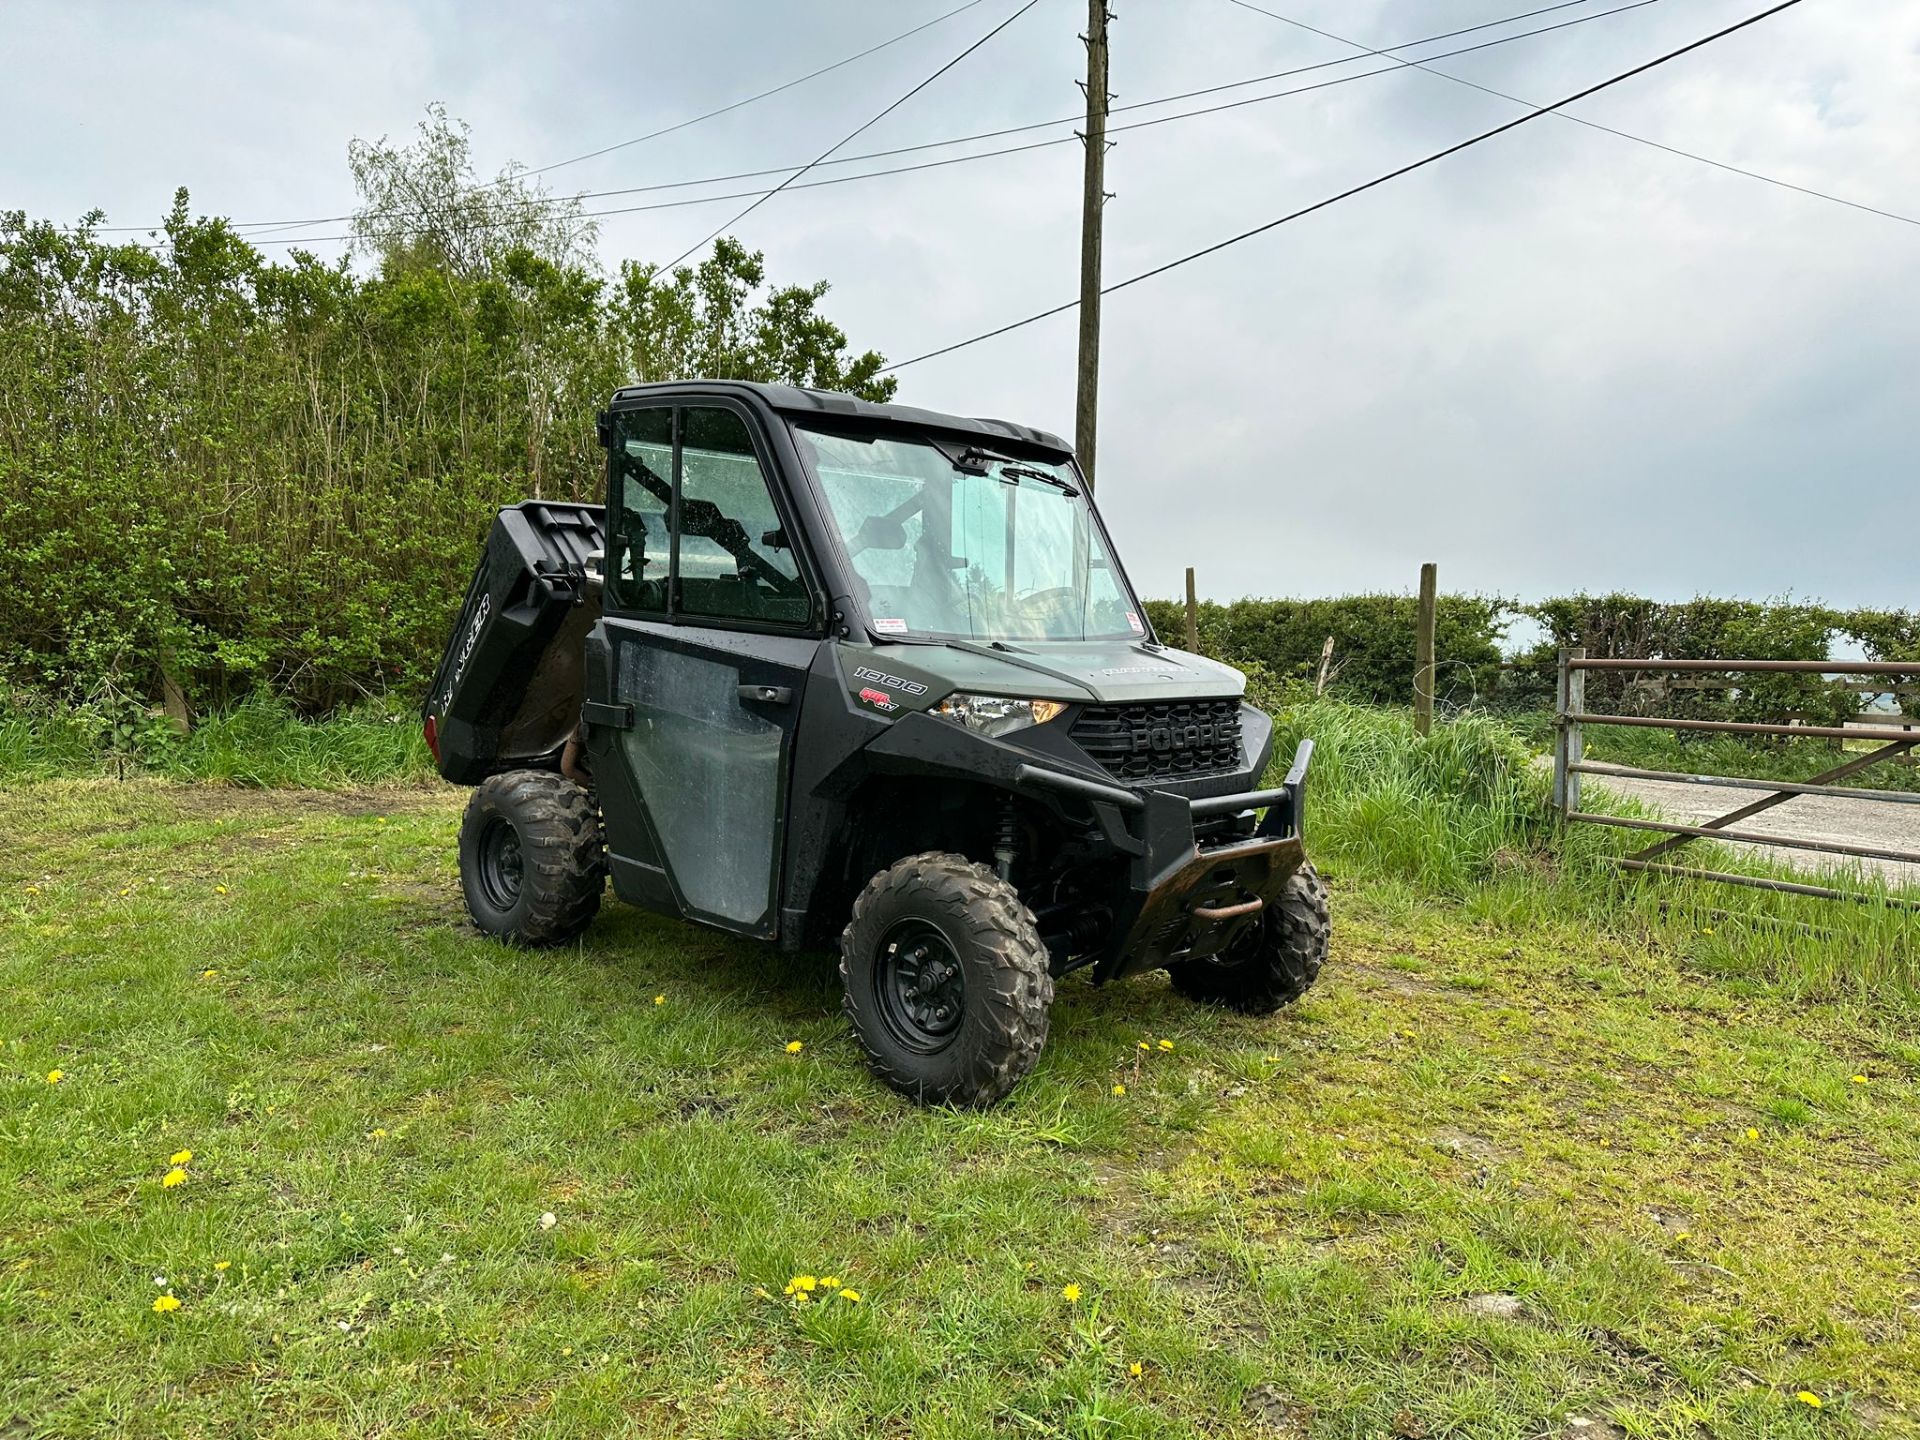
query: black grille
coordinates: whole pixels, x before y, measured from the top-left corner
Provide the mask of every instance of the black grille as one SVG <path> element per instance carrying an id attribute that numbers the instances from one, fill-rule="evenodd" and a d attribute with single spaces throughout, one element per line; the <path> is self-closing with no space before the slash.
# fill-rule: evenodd
<path id="1" fill-rule="evenodd" d="M 1235 769 L 1241 762 L 1240 703 L 1235 699 L 1221 699 L 1118 706 L 1089 706 L 1072 722 L 1071 738 L 1115 778 L 1128 783 L 1207 776 Z"/>

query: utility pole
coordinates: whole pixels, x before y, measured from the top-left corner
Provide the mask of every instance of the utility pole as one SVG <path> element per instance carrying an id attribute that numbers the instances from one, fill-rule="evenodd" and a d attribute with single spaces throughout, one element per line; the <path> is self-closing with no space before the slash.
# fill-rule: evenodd
<path id="1" fill-rule="evenodd" d="M 1078 385 L 1076 411 L 1076 452 L 1089 489 L 1094 489 L 1101 312 L 1103 211 L 1105 202 L 1104 173 L 1107 116 L 1111 98 L 1108 88 L 1108 23 L 1111 17 L 1105 0 L 1089 0 L 1088 33 L 1083 37 L 1087 50 L 1085 154 L 1079 317 Z"/>

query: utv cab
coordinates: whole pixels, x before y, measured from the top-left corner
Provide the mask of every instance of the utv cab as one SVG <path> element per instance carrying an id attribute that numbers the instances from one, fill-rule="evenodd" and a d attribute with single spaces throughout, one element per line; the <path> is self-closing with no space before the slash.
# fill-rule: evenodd
<path id="1" fill-rule="evenodd" d="M 608 459 L 607 506 L 529 502 L 502 510 L 425 703 L 426 735 L 445 778 L 475 787 L 458 845 L 465 902 L 481 930 L 527 946 L 573 941 L 596 914 L 607 877 L 620 900 L 792 948 L 838 945 L 848 1020 L 880 1078 L 923 1102 L 986 1103 L 1005 1095 L 1040 1055 L 1056 977 L 1087 968 L 1096 984 L 1163 967 L 1186 996 L 1263 1014 L 1299 996 L 1315 979 L 1329 945 L 1326 894 L 1302 851 L 1301 824 L 1310 744 L 1302 743 L 1281 784 L 1264 788 L 1273 742 L 1270 719 L 1245 703 L 1238 671 L 1161 644 L 1124 574 L 1066 443 L 1040 430 L 775 385 L 691 381 L 621 389 L 597 425 Z"/>

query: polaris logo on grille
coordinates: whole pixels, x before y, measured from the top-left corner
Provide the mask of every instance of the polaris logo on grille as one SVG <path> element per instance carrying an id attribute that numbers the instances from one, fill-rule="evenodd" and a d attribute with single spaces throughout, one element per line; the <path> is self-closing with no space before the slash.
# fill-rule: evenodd
<path id="1" fill-rule="evenodd" d="M 1225 773 L 1241 762 L 1240 705 L 1233 699 L 1087 707 L 1073 724 L 1074 741 L 1116 778 L 1131 782 Z"/>

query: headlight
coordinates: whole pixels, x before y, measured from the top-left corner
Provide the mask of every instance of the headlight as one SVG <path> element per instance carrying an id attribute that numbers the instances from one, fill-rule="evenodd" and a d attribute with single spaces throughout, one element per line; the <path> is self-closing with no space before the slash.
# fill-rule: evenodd
<path id="1" fill-rule="evenodd" d="M 933 712 L 963 725 L 976 733 L 991 737 L 997 737 L 1052 720 L 1066 709 L 1064 702 L 954 693 L 935 706 Z"/>

